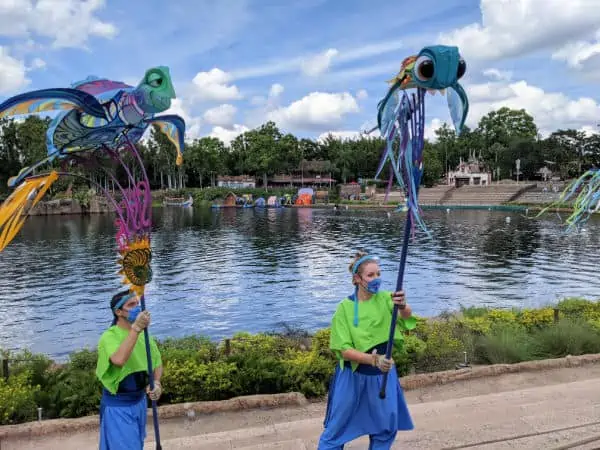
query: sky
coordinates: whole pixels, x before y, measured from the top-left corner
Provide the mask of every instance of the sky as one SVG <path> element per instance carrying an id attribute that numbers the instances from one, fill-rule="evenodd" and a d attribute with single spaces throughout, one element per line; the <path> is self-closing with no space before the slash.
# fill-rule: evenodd
<path id="1" fill-rule="evenodd" d="M 0 0 L 0 101 L 25 91 L 66 86 L 92 75 L 136 85 L 149 67 L 168 65 L 177 95 L 168 113 L 180 114 L 187 122 L 186 140 L 213 135 L 228 143 L 239 134 L 272 119 L 282 131 L 316 140 L 329 134 L 350 138 L 375 125 L 378 101 L 387 93 L 387 80 L 395 76 L 404 57 L 417 54 L 422 47 L 436 44 L 457 45 L 467 64 L 467 72 L 461 81 L 469 96 L 470 112 L 466 124 L 474 128 L 483 115 L 502 106 L 525 110 L 534 117 L 543 137 L 558 129 L 574 128 L 590 132 L 600 132 L 600 11 L 600 0 L 426 0 L 377 3 L 365 0 L 170 0 Z M 427 137 L 445 122 L 451 123 L 445 97 L 438 95 L 426 97 Z"/>

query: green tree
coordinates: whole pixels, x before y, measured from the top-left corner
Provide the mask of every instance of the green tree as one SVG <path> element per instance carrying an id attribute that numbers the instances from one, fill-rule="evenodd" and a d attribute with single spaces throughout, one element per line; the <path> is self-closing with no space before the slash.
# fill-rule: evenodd
<path id="1" fill-rule="evenodd" d="M 423 162 L 424 166 L 421 184 L 427 187 L 434 186 L 444 174 L 443 160 L 441 161 L 435 147 L 428 143 L 426 143 L 423 153 Z"/>

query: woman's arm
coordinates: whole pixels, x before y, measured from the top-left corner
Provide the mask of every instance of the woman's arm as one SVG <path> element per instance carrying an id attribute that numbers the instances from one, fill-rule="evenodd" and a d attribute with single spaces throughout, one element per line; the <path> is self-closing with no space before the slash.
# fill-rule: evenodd
<path id="1" fill-rule="evenodd" d="M 137 341 L 139 333 L 137 327 L 132 327 L 129 332 L 125 340 L 121 344 L 117 350 L 110 357 L 110 361 L 116 366 L 121 367 L 125 365 L 131 355 Z"/>
<path id="2" fill-rule="evenodd" d="M 160 384 L 160 380 L 163 372 L 163 367 L 162 365 L 157 367 L 154 370 L 154 378 L 155 382 L 159 382 Z"/>
<path id="3" fill-rule="evenodd" d="M 110 361 L 116 366 L 121 367 L 126 364 L 136 344 L 139 333 L 149 325 L 150 321 L 150 313 L 146 310 L 139 313 L 138 316 L 132 325 L 126 338 L 119 347 L 110 357 Z"/>
<path id="4" fill-rule="evenodd" d="M 346 360 L 356 362 L 360 364 L 373 365 L 374 361 L 373 355 L 368 353 L 361 352 L 355 349 L 348 349 L 341 352 L 342 357 Z"/>

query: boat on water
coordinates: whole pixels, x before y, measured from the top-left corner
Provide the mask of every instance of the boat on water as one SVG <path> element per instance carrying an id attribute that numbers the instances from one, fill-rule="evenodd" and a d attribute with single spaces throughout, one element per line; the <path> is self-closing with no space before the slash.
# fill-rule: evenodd
<path id="1" fill-rule="evenodd" d="M 187 200 L 185 198 L 181 197 L 165 197 L 163 200 L 163 206 L 168 206 L 187 207 L 191 207 L 193 204 L 193 197 L 190 195 Z"/>

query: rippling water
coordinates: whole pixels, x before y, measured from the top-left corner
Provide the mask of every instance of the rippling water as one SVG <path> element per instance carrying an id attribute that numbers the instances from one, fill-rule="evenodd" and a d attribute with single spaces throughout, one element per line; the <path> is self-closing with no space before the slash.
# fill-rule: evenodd
<path id="1" fill-rule="evenodd" d="M 153 317 L 151 331 L 159 337 L 204 334 L 218 339 L 242 330 L 254 332 L 278 329 L 283 323 L 310 330 L 327 326 L 337 303 L 352 290 L 347 266 L 354 251 L 361 246 L 382 256 L 384 288 L 394 289 L 405 215 L 383 211 L 342 211 L 302 209 L 257 210 L 247 209 L 159 209 L 154 209 L 153 258 L 154 279 L 147 287 L 147 303 Z M 600 298 L 600 282 L 596 268 L 600 221 L 593 218 L 581 232 L 565 235 L 555 214 L 532 221 L 515 212 L 471 211 L 425 211 L 425 219 L 432 232 L 433 240 L 419 232 L 409 246 L 405 283 L 408 299 L 417 314 L 429 316 L 464 305 L 537 307 L 569 294 Z M 111 323 L 110 298 L 121 286 L 117 272 L 113 220 L 108 216 L 30 217 L 19 236 L 0 255 L 0 347 L 12 349 L 26 348 L 62 359 L 73 349 L 95 346 L 100 333 Z"/>

